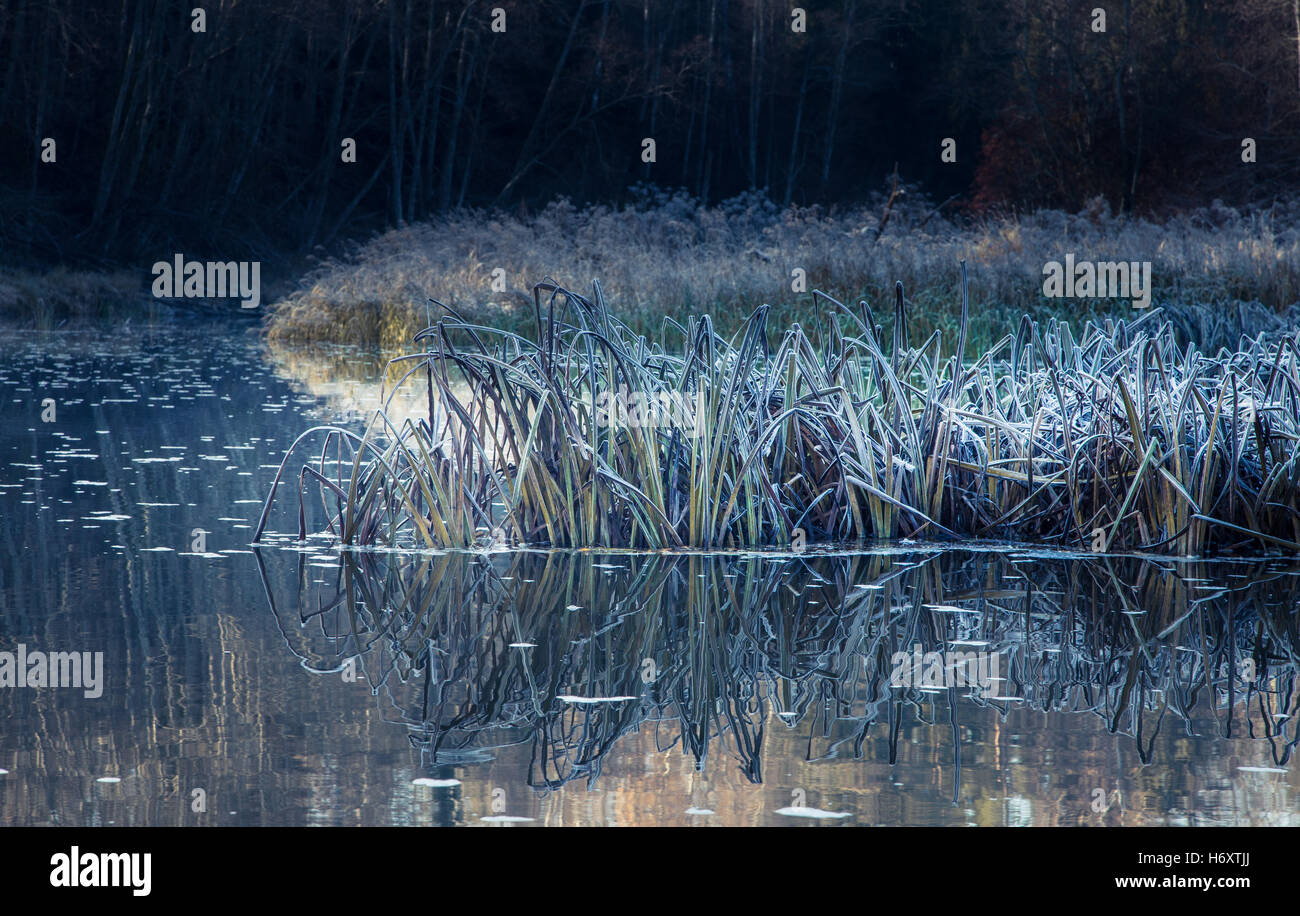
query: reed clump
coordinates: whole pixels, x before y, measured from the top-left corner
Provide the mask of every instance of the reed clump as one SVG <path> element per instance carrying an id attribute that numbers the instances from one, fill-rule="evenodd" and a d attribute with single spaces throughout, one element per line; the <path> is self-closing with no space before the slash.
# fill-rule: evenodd
<path id="1" fill-rule="evenodd" d="M 909 338 L 903 286 L 898 285 L 891 316 L 876 316 L 865 301 L 853 308 L 817 291 L 819 327 L 770 328 L 768 307 L 756 308 L 731 338 L 720 335 L 708 317 L 666 321 L 661 344 L 635 333 L 614 315 L 597 283 L 590 298 L 546 281 L 533 289 L 533 333 L 525 335 L 473 323 L 451 309 L 414 338 L 423 349 L 392 361 L 402 385 L 422 386 L 427 415 L 397 422 L 381 409 L 364 434 L 324 426 L 305 433 L 285 459 L 323 435 L 323 449 L 298 475 L 299 535 L 306 536 L 308 491 L 319 491 L 328 529 L 348 545 L 472 546 L 486 541 L 571 547 L 718 548 L 866 539 L 991 537 L 1043 541 L 1074 549 L 1198 554 L 1214 550 L 1277 548 L 1300 551 L 1300 495 L 1295 444 L 1300 436 L 1300 333 L 1261 335 L 1209 354 L 1178 342 L 1173 324 L 1156 308 L 1132 320 L 1089 321 L 1076 336 L 1067 323 L 1029 318 L 979 355 L 968 352 L 969 309 L 964 263 L 961 306 L 951 347 L 938 330 L 915 345 Z M 257 533 L 269 523 L 274 488 Z"/>

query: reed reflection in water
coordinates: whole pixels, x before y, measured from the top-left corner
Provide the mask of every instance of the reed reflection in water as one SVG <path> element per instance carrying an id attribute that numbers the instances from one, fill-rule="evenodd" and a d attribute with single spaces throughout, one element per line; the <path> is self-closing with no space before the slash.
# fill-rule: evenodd
<path id="1" fill-rule="evenodd" d="M 963 757 L 973 733 L 1017 715 L 1097 717 L 1146 764 L 1162 764 L 1156 749 L 1161 733 L 1245 739 L 1263 750 L 1264 770 L 1287 767 L 1298 739 L 1295 721 L 1300 565 L 1280 560 L 1196 562 L 1136 557 L 1088 558 L 1044 551 L 985 547 L 913 552 L 902 548 L 844 554 L 665 554 L 526 552 L 420 554 L 345 552 L 335 566 L 273 548 L 258 551 L 264 585 L 289 647 L 311 670 L 332 671 L 355 664 L 433 767 L 485 762 L 507 747 L 523 745 L 529 757 L 527 785 L 551 790 L 577 779 L 596 786 L 605 759 L 630 733 L 650 731 L 661 750 L 680 747 L 701 770 L 729 757 L 752 783 L 762 782 L 771 729 L 795 731 L 810 761 L 855 757 L 894 764 L 903 744 L 932 729 L 949 731 L 952 800 L 960 798 Z M 978 653 L 997 658 L 988 681 L 898 684 L 900 659 L 933 653 Z M 1112 793 L 1083 779 L 1072 803 L 1085 811 L 1097 797 L 1109 808 Z"/>

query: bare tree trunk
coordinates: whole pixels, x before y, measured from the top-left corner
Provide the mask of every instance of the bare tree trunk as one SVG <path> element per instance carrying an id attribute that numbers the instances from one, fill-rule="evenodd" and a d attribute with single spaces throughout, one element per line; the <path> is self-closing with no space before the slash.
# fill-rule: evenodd
<path id="1" fill-rule="evenodd" d="M 458 209 L 464 206 L 474 159 L 474 153 L 479 145 L 480 127 L 484 100 L 488 93 L 489 76 L 492 71 L 492 60 L 494 46 L 490 46 L 484 55 L 483 66 L 484 75 L 480 82 L 479 94 L 472 123 L 470 141 L 461 175 L 461 182 L 456 204 Z"/>
<path id="2" fill-rule="evenodd" d="M 468 40 L 468 32 L 462 38 L 456 66 L 456 94 L 443 170 L 439 203 L 439 209 L 444 212 L 448 210 L 450 206 L 453 184 L 453 173 L 455 166 L 458 137 L 472 72 L 472 59 L 467 63 L 465 46 Z"/>
<path id="3" fill-rule="evenodd" d="M 1296 30 L 1297 44 L 1297 51 L 1298 85 L 1300 85 L 1300 0 L 1293 0 L 1292 4 L 1293 20 L 1294 26 Z"/>
<path id="4" fill-rule="evenodd" d="M 504 199 L 533 164 L 532 153 L 554 97 L 559 80 L 573 45 L 581 18 L 588 4 L 588 0 L 582 0 L 572 19 L 569 31 L 553 70 L 551 78 L 528 134 L 520 149 L 519 156 L 511 177 L 501 189 L 495 200 L 499 203 Z"/>
<path id="5" fill-rule="evenodd" d="M 829 180 L 830 171 L 841 102 L 849 47 L 853 31 L 856 0 L 850 0 L 845 16 L 843 31 L 836 59 L 828 112 L 828 124 L 826 138 L 823 149 L 823 158 L 821 174 L 821 186 L 823 191 Z"/>
<path id="6" fill-rule="evenodd" d="M 758 180 L 758 143 L 760 104 L 762 83 L 761 70 L 759 64 L 762 48 L 762 0 L 754 0 L 753 25 L 751 39 L 749 120 L 749 147 L 748 154 L 749 174 L 751 187 L 756 187 Z"/>
<path id="7" fill-rule="evenodd" d="M 121 154 L 120 141 L 125 119 L 126 106 L 133 93 L 136 76 L 135 72 L 142 56 L 139 47 L 144 40 L 142 22 L 144 14 L 139 1 L 122 67 L 122 72 L 101 165 L 91 220 L 92 227 L 98 227 L 102 222 L 108 207 Z M 126 10 L 129 0 L 124 0 L 124 19 L 129 15 Z"/>
<path id="8" fill-rule="evenodd" d="M 714 77 L 714 64 L 716 49 L 717 0 L 710 0 L 709 15 L 708 61 L 705 73 L 705 92 L 701 119 L 700 140 L 696 186 L 697 192 L 706 200 L 708 192 L 705 161 L 708 151 L 708 134 L 711 100 Z"/>
<path id="9" fill-rule="evenodd" d="M 15 77 L 19 63 L 23 58 L 21 51 L 24 46 L 25 31 L 28 17 L 25 3 L 21 3 L 13 12 L 14 28 L 8 64 L 5 70 L 4 83 L 4 95 L 0 97 L 0 113 L 8 112 L 10 94 L 16 81 Z"/>
<path id="10" fill-rule="evenodd" d="M 315 242 L 320 230 L 332 177 L 341 154 L 341 121 L 347 87 L 346 82 L 349 54 L 354 41 L 353 32 L 354 23 L 351 6 L 345 5 L 343 13 L 344 18 L 341 43 L 338 53 L 338 67 L 325 142 L 324 156 L 320 184 L 310 208 L 303 248 L 310 249 Z"/>
<path id="11" fill-rule="evenodd" d="M 390 200 L 390 218 L 393 224 L 399 226 L 403 225 L 403 167 L 404 155 L 402 147 L 403 135 L 399 128 L 399 110 L 397 80 L 397 5 L 395 1 L 389 3 L 388 78 L 390 159 L 392 182 L 389 194 Z"/>
<path id="12" fill-rule="evenodd" d="M 793 187 L 797 169 L 797 157 L 798 145 L 801 128 L 812 58 L 811 53 L 806 53 L 804 72 L 801 83 L 793 128 L 791 134 L 791 141 L 789 159 L 787 165 L 786 185 L 784 197 L 784 203 L 788 206 L 792 199 Z"/>

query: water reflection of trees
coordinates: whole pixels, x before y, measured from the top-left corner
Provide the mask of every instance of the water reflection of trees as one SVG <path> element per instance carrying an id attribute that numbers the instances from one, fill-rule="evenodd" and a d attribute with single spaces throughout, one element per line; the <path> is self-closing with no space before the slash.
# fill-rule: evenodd
<path id="1" fill-rule="evenodd" d="M 1100 716 L 1109 730 L 1133 741 L 1143 762 L 1150 762 L 1161 729 L 1259 739 L 1283 766 L 1300 740 L 1295 723 L 1300 567 L 1283 562 L 1186 562 L 1125 557 L 1086 560 L 1033 552 L 960 551 L 913 554 L 890 551 L 850 555 L 521 553 L 416 555 L 389 553 L 349 554 L 331 570 L 299 554 L 295 588 L 283 588 L 285 551 L 259 552 L 268 598 L 292 649 L 310 669 L 335 670 L 351 659 L 436 764 L 490 759 L 494 749 L 523 743 L 531 749 L 530 785 L 555 787 L 575 779 L 596 780 L 607 752 L 631 730 L 651 729 L 663 750 L 679 745 L 702 766 L 712 750 L 735 756 L 748 780 L 761 782 L 764 732 L 775 720 L 807 731 L 808 758 L 860 756 L 873 728 L 887 738 L 892 763 L 909 720 L 957 731 L 965 709 L 989 706 L 1004 718 L 1014 707 Z M 891 687 L 894 654 L 922 649 L 998 652 L 1000 680 L 978 687 Z"/>

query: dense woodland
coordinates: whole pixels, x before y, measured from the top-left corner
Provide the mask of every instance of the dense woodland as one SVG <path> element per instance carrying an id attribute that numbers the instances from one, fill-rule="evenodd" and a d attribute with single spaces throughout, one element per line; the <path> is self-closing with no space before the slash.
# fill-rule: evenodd
<path id="1" fill-rule="evenodd" d="M 553 197 L 620 202 L 638 182 L 681 189 L 710 202 L 756 187 L 781 204 L 860 201 L 897 172 L 958 213 L 1010 206 L 1079 208 L 1100 194 L 1117 210 L 1150 213 L 1209 201 L 1260 202 L 1291 191 L 1300 179 L 1300 0 L 799 0 L 805 31 L 793 4 L 762 0 L 557 0 L 440 2 L 430 0 L 0 0 L 0 259 L 15 264 L 134 259 L 170 249 L 233 258 L 298 253 L 462 207 L 534 208 Z M 1256 140 L 1257 162 L 1241 161 L 1245 137 Z M 956 162 L 940 161 L 944 137 L 955 140 Z M 41 161 L 43 138 L 55 140 L 55 162 Z M 343 139 L 356 142 L 356 162 L 342 161 Z M 655 140 L 655 162 L 643 162 L 643 139 Z"/>

